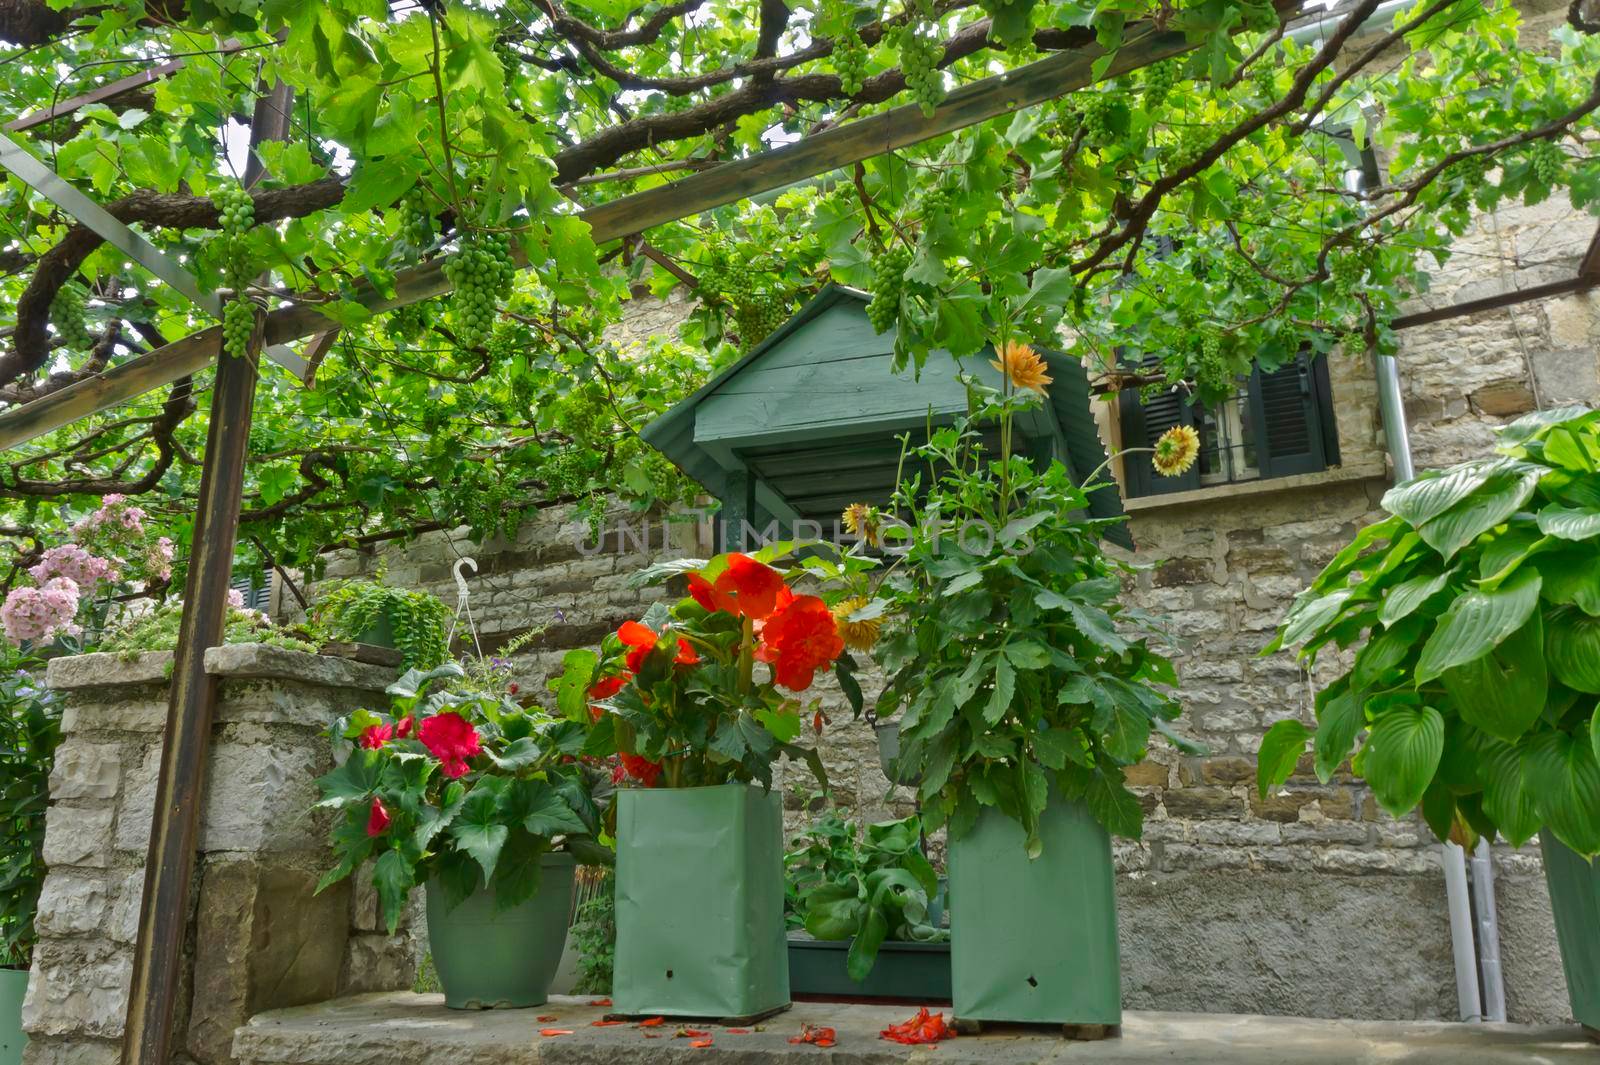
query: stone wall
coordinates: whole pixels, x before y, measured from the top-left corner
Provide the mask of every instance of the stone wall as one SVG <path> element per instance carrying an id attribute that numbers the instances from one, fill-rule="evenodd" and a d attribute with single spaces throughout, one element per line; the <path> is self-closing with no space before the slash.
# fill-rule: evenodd
<path id="1" fill-rule="evenodd" d="M 265 647 L 244 644 L 211 650 L 205 664 L 221 685 L 201 818 L 196 897 L 189 918 L 175 1057 L 205 1065 L 228 1064 L 233 1030 L 259 1010 L 322 1000 L 343 992 L 409 987 L 415 975 L 407 933 L 391 937 L 379 927 L 375 894 L 345 882 L 316 896 L 315 884 L 333 862 L 327 847 L 328 818 L 314 815 L 315 779 L 333 767 L 329 745 L 322 733 L 334 717 L 373 700 L 393 678 L 391 670 Z M 27 1065 L 109 1065 L 119 1058 L 165 718 L 172 654 L 163 652 L 128 659 L 101 654 L 54 660 L 47 681 L 65 696 L 62 737 L 53 774 L 43 856 L 49 868 L 38 909 L 39 940 L 24 1011 Z"/>

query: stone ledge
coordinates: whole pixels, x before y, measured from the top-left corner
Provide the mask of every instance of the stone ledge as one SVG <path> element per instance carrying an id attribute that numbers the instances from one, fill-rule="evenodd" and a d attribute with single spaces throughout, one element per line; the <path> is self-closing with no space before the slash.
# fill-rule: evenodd
<path id="1" fill-rule="evenodd" d="M 1193 504 L 1218 503 L 1240 498 L 1347 482 L 1389 478 L 1386 463 L 1379 461 L 1332 467 L 1319 472 L 1207 486 L 1192 490 L 1126 498 L 1123 502 L 1124 510 L 1130 513 Z"/>
<path id="2" fill-rule="evenodd" d="M 229 679 L 276 679 L 339 688 L 380 693 L 398 677 L 393 669 L 261 644 L 233 644 L 209 649 L 205 660 L 208 673 Z M 129 657 L 105 652 L 54 659 L 49 664 L 46 676 L 49 687 L 58 691 L 168 683 L 174 655 L 169 651 L 156 651 Z"/>
<path id="3" fill-rule="evenodd" d="M 1534 1060 L 1549 1065 L 1593 1065 L 1595 1050 L 1579 1028 L 1406 1022 L 1360 1022 L 1281 1017 L 1140 1012 L 1126 1013 L 1123 1038 L 1097 1043 L 1067 1043 L 1054 1036 L 1009 1030 L 929 1047 L 901 1047 L 879 1039 L 879 1030 L 914 1013 L 913 1007 L 801 1003 L 745 1036 L 704 1025 L 716 1042 L 709 1048 L 694 1050 L 667 1025 L 655 1030 L 662 1038 L 647 1040 L 635 1026 L 590 1027 L 606 1011 L 577 999 L 556 997 L 546 1006 L 530 1010 L 467 1012 L 445 1010 L 441 996 L 395 993 L 359 996 L 258 1015 L 235 1033 L 233 1052 L 240 1065 L 512 1065 L 658 1065 L 662 1063 L 720 1061 L 730 1065 L 775 1065 L 788 1060 L 844 1065 L 899 1065 L 906 1062 L 958 1065 L 1041 1065 L 1045 1063 L 1114 1062 L 1124 1065 L 1280 1065 L 1523 1065 Z M 830 1051 L 786 1042 L 808 1022 L 837 1028 L 839 1044 Z M 540 1027 L 571 1029 L 571 1036 L 539 1037 Z"/>

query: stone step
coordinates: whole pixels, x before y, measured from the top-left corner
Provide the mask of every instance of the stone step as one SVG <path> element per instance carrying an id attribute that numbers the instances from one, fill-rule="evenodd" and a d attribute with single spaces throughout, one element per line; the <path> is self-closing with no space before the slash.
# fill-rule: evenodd
<path id="1" fill-rule="evenodd" d="M 1141 1012 L 1125 1014 L 1122 1038 L 1090 1043 L 1067 1042 L 1051 1034 L 1012 1030 L 961 1038 L 932 1047 L 904 1047 L 879 1039 L 879 1031 L 914 1014 L 913 1007 L 802 1002 L 747 1034 L 732 1034 L 714 1026 L 694 1025 L 711 1033 L 712 1046 L 692 1049 L 673 1022 L 647 1029 L 631 1024 L 593 1027 L 609 1010 L 578 998 L 556 997 L 545 1007 L 523 1010 L 468 1012 L 447 1010 L 440 995 L 385 992 L 260 1014 L 235 1033 L 234 1054 L 240 1065 L 644 1065 L 705 1059 L 708 1065 L 779 1065 L 823 1060 L 829 1065 L 893 1065 L 910 1061 L 957 1065 L 1031 1065 L 1112 1062 L 1122 1065 L 1374 1065 L 1598 1065 L 1600 1054 L 1578 1026 L 1471 1025 L 1434 1022 L 1350 1021 L 1287 1017 Z M 837 1044 L 831 1050 L 787 1043 L 806 1023 L 836 1028 Z M 547 1027 L 573 1034 L 540 1036 Z"/>

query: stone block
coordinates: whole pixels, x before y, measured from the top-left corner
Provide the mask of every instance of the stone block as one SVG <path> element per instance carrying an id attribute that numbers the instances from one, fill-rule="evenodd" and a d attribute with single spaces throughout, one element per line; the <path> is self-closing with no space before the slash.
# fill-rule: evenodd
<path id="1" fill-rule="evenodd" d="M 37 901 L 36 928 L 41 935 L 58 936 L 93 933 L 99 930 L 106 915 L 108 896 L 106 879 L 103 874 L 85 875 L 63 871 L 48 876 Z"/>
<path id="2" fill-rule="evenodd" d="M 319 848 L 325 840 L 326 826 L 313 814 L 318 795 L 313 781 L 332 767 L 331 756 L 324 743 L 263 743 L 260 736 L 218 743 L 213 747 L 208 772 L 207 796 L 202 814 L 200 845 L 201 851 L 256 851 Z"/>
<path id="3" fill-rule="evenodd" d="M 104 868 L 109 864 L 113 809 L 108 805 L 85 807 L 53 805 L 47 815 L 43 857 L 46 865 L 52 868 L 70 866 Z"/>
<path id="4" fill-rule="evenodd" d="M 116 1039 L 122 1034 L 132 967 L 131 954 L 100 940 L 46 940 L 36 952 L 22 1017 L 24 1030 L 32 1036 L 71 1036 Z"/>
<path id="5" fill-rule="evenodd" d="M 1474 391 L 1469 397 L 1473 409 L 1480 413 L 1496 417 L 1509 417 L 1522 414 L 1535 409 L 1537 404 L 1534 395 L 1523 382 L 1492 385 Z"/>
<path id="6" fill-rule="evenodd" d="M 63 1040 L 40 1037 L 31 1039 L 24 1049 L 22 1061 L 23 1065 L 119 1065 L 121 1058 L 121 1048 L 119 1043 L 106 1040 L 90 1039 L 77 1039 Z"/>
<path id="7" fill-rule="evenodd" d="M 339 983 L 339 995 L 362 994 L 372 992 L 409 989 L 415 984 L 417 951 L 410 936 L 405 934 L 364 933 L 351 935 L 346 944 L 344 961 Z"/>
<path id="8" fill-rule="evenodd" d="M 1162 801 L 1169 816 L 1176 818 L 1203 819 L 1213 818 L 1238 819 L 1246 815 L 1245 801 L 1226 789 L 1211 787 L 1185 787 L 1167 790 L 1163 795 Z"/>
<path id="9" fill-rule="evenodd" d="M 115 941 L 126 944 L 132 944 L 136 941 L 144 881 L 144 873 L 141 868 L 122 875 L 114 881 L 115 891 L 107 922 L 107 932 Z"/>
<path id="10" fill-rule="evenodd" d="M 96 743 L 68 737 L 58 746 L 50 782 L 50 793 L 53 799 L 109 799 L 115 796 L 121 780 L 121 761 L 123 746 L 118 744 Z"/>
<path id="11" fill-rule="evenodd" d="M 151 688 L 145 689 L 135 687 L 109 696 L 103 701 L 75 698 L 65 707 L 62 717 L 62 732 L 67 736 L 96 732 L 161 733 L 167 719 L 167 701 L 163 690 Z"/>

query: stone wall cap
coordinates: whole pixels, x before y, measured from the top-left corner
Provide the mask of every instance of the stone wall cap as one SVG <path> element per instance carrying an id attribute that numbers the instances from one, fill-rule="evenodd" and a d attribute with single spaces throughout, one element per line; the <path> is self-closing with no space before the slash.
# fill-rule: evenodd
<path id="1" fill-rule="evenodd" d="M 207 672 L 223 678 L 287 680 L 322 686 L 382 693 L 398 676 L 391 668 L 261 644 L 232 644 L 209 649 L 205 660 Z M 175 653 L 168 651 L 153 651 L 131 656 L 104 652 L 52 659 L 47 667 L 46 684 L 58 691 L 168 683 Z"/>
<path id="2" fill-rule="evenodd" d="M 90 688 L 158 683 L 165 684 L 169 679 L 174 653 L 169 651 L 152 651 L 131 656 L 103 652 L 52 659 L 47 666 L 46 680 L 49 687 L 59 692 Z"/>
<path id="3" fill-rule="evenodd" d="M 253 678 L 289 680 L 328 687 L 382 692 L 398 678 L 398 672 L 394 668 L 355 662 L 347 659 L 287 649 L 266 644 L 231 644 L 208 649 L 205 661 L 207 673 L 226 678 Z"/>

